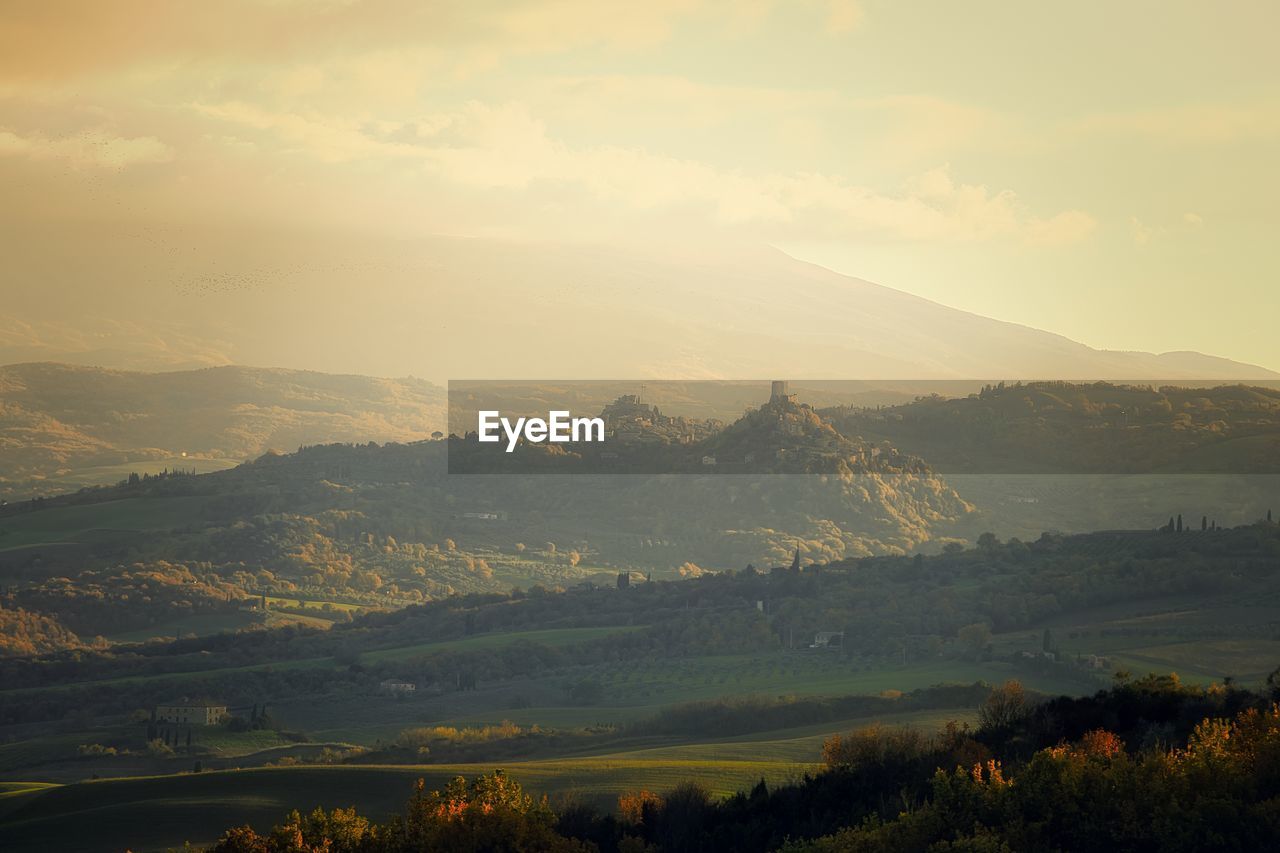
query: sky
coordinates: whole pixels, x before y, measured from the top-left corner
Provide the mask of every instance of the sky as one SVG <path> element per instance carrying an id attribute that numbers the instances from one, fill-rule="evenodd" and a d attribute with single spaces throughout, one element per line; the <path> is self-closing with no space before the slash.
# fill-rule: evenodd
<path id="1" fill-rule="evenodd" d="M 6 304 L 32 311 L 82 302 L 92 288 L 129 289 L 145 257 L 204 274 L 228 263 L 225 233 L 253 234 L 248 252 L 268 269 L 274 246 L 294 245 L 299 231 L 344 239 L 457 235 L 539 242 L 594 242 L 662 246 L 676 241 L 750 241 L 961 309 L 1060 333 L 1095 347 L 1160 351 L 1192 349 L 1280 369 L 1276 234 L 1280 228 L 1280 64 L 1273 58 L 1280 6 L 1267 2 L 920 3 L 867 0 L 651 0 L 642 4 L 573 0 L 443 3 L 420 0 L 269 0 L 76 2 L 9 0 L 0 15 L 0 247 L 9 258 L 41 255 L 41 276 L 11 260 Z M 85 273 L 110 262 L 120 268 L 106 280 Z M 106 234 L 119 251 L 96 256 Z"/>

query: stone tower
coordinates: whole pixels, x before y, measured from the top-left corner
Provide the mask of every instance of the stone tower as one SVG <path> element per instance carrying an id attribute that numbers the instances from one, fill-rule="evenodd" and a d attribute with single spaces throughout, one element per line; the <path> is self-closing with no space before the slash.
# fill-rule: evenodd
<path id="1" fill-rule="evenodd" d="M 789 389 L 789 382 L 785 380 L 774 380 L 771 384 L 771 389 L 770 404 L 776 404 L 795 403 L 795 398 Z"/>

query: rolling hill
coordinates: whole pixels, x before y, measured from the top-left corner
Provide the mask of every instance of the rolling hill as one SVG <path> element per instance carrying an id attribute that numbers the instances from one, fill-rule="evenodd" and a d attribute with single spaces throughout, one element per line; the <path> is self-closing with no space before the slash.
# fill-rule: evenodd
<path id="1" fill-rule="evenodd" d="M 332 442 L 407 441 L 423 439 L 444 423 L 444 390 L 420 379 L 388 379 L 230 366 L 164 373 L 144 373 L 47 363 L 0 366 L 0 496 L 21 496 L 72 491 L 84 485 L 118 482 L 133 472 L 153 473 L 165 468 L 206 472 L 225 468 L 270 450 L 289 450 L 301 445 Z"/>
<path id="2" fill-rule="evenodd" d="M 1239 384 L 1200 388 L 1103 383 L 1029 382 L 985 386 L 980 392 L 956 398 L 922 397 L 910 403 L 876 408 L 835 407 L 824 411 L 844 433 L 887 442 L 924 457 L 946 473 L 987 474 L 1280 474 L 1280 390 Z"/>

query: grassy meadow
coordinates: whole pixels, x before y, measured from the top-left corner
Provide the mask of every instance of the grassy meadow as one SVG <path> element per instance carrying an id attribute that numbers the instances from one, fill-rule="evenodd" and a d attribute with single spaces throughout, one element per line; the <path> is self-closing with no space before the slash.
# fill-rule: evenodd
<path id="1" fill-rule="evenodd" d="M 97 538 L 120 532 L 132 533 L 172 529 L 201 520 L 207 499 L 202 496 L 162 498 L 128 498 L 91 504 L 54 507 L 35 513 L 23 513 L 0 518 L 0 550 L 49 544 L 90 542 Z"/>

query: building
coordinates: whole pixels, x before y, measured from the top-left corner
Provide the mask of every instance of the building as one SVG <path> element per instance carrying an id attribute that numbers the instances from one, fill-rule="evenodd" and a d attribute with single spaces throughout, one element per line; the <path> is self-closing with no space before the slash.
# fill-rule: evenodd
<path id="1" fill-rule="evenodd" d="M 221 724 L 229 718 L 227 705 L 188 702 L 184 700 L 179 703 L 159 705 L 154 710 L 155 721 L 178 724 L 210 726 Z"/>
<path id="2" fill-rule="evenodd" d="M 417 688 L 416 684 L 392 679 L 387 679 L 380 682 L 379 687 L 381 692 L 401 695 L 414 694 Z"/>
<path id="3" fill-rule="evenodd" d="M 834 649 L 841 648 L 843 644 L 844 632 L 822 631 L 816 632 L 811 648 L 820 649 Z"/>

